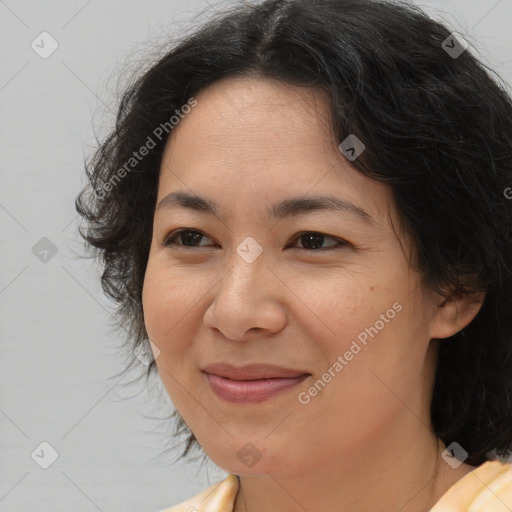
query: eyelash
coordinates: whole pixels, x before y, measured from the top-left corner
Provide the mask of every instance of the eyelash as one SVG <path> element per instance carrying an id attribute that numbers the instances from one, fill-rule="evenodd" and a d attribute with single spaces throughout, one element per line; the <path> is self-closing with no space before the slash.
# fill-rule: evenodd
<path id="1" fill-rule="evenodd" d="M 317 249 L 311 249 L 300 247 L 291 247 L 292 250 L 296 250 L 312 252 L 322 252 L 330 250 L 340 249 L 352 245 L 341 239 L 323 233 L 312 231 L 305 231 L 297 234 L 294 238 L 292 242 L 298 241 L 302 236 L 309 235 L 319 235 L 325 238 L 329 238 L 337 242 L 337 244 L 328 247 Z M 203 232 L 193 229 L 182 228 L 169 233 L 164 239 L 161 245 L 172 249 L 181 250 L 194 250 L 199 247 L 208 247 L 206 246 L 189 246 L 175 242 L 179 235 L 186 232 L 197 233 L 208 238 Z"/>

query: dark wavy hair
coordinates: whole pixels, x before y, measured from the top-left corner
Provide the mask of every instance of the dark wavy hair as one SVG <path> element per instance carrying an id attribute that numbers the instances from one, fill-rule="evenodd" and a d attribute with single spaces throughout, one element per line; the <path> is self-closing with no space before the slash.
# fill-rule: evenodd
<path id="1" fill-rule="evenodd" d="M 339 144 L 352 133 L 364 142 L 366 150 L 351 163 L 361 174 L 390 185 L 402 223 L 413 238 L 417 255 L 411 264 L 420 271 L 425 284 L 448 299 L 485 291 L 487 295 L 479 312 L 469 325 L 440 344 L 431 407 L 433 433 L 447 445 L 456 440 L 469 454 L 466 463 L 476 466 L 494 458 L 507 458 L 512 452 L 512 202 L 505 191 L 512 185 L 512 104 L 507 84 L 474 55 L 471 46 L 459 55 L 452 53 L 462 45 L 447 28 L 410 3 L 375 0 L 268 0 L 252 5 L 240 5 L 214 15 L 193 32 L 179 40 L 128 86 L 120 102 L 115 127 L 85 164 L 89 182 L 75 200 L 76 209 L 88 226 L 78 231 L 103 266 L 101 280 L 104 293 L 115 301 L 118 320 L 128 330 L 128 343 L 133 350 L 147 342 L 141 297 L 151 238 L 161 159 L 167 136 L 155 137 L 155 129 L 162 126 L 200 91 L 223 77 L 257 76 L 324 91 L 329 97 L 332 128 Z M 184 455 L 198 442 L 175 410 L 180 430 L 188 434 Z M 142 159 L 129 160 L 151 137 L 153 146 Z M 157 370 L 154 360 L 147 368 L 146 378 Z"/>

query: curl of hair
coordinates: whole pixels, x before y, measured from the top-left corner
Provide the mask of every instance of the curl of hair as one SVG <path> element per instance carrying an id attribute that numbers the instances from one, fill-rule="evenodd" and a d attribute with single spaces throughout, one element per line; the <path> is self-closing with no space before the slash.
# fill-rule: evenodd
<path id="1" fill-rule="evenodd" d="M 486 290 L 483 306 L 473 321 L 461 331 L 440 343 L 431 407 L 433 432 L 447 445 L 456 440 L 469 454 L 466 463 L 476 466 L 493 457 L 507 458 L 512 450 L 512 203 L 503 193 L 512 183 L 512 103 L 503 83 L 492 78 L 487 68 L 468 50 L 453 59 L 441 46 L 451 31 L 412 4 L 378 0 L 268 0 L 255 5 L 242 5 L 219 14 L 174 46 L 127 89 L 120 103 L 115 128 L 85 165 L 89 183 L 76 199 L 76 209 L 88 223 L 86 232 L 79 232 L 103 262 L 102 288 L 117 303 L 120 321 L 128 327 L 133 348 L 147 339 L 142 311 L 142 289 L 151 238 L 160 164 L 166 138 L 155 140 L 156 146 L 119 181 L 114 177 L 159 125 L 163 124 L 193 96 L 222 77 L 257 76 L 324 91 L 330 100 L 332 128 L 339 144 L 351 133 L 363 141 L 367 150 L 351 164 L 362 174 L 390 185 L 402 223 L 415 240 L 416 264 L 426 284 L 448 298 Z M 190 431 L 183 456 L 197 441 Z M 148 368 L 148 375 L 156 369 L 154 361 Z M 104 187 L 109 180 L 112 186 L 107 194 Z M 179 426 L 187 429 L 181 417 Z"/>

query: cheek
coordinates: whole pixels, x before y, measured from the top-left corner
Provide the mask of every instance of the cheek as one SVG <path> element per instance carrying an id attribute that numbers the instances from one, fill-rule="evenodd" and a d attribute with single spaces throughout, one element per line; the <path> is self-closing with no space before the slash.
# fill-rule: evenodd
<path id="1" fill-rule="evenodd" d="M 171 268 L 159 265 L 150 261 L 147 267 L 142 296 L 145 327 L 151 341 L 156 344 L 161 352 L 157 365 L 164 363 L 168 365 L 172 363 L 174 367 L 179 366 L 183 359 L 182 355 L 185 351 L 191 339 L 194 339 L 193 333 L 187 333 L 186 330 L 202 324 L 197 316 L 200 306 L 200 299 L 204 294 L 200 279 L 189 275 L 178 268 Z"/>
<path id="2" fill-rule="evenodd" d="M 315 304 L 307 314 L 299 318 L 299 328 L 318 356 L 314 364 L 315 378 L 320 380 L 315 389 L 305 388 L 304 400 L 318 405 L 331 403 L 336 416 L 347 416 L 347 411 L 357 411 L 356 416 L 360 418 L 380 412 L 384 418 L 400 402 L 393 393 L 405 398 L 418 391 L 428 340 L 426 323 L 419 304 L 420 298 L 418 294 L 411 294 L 399 281 L 395 287 L 369 279 L 359 281 L 347 279 L 342 283 L 329 282 L 319 283 L 315 290 L 298 289 L 306 304 Z"/>
<path id="3" fill-rule="evenodd" d="M 197 338 L 197 331 L 203 323 L 199 314 L 201 305 L 199 300 L 205 293 L 200 287 L 200 280 L 190 276 L 178 268 L 169 269 L 169 266 L 159 265 L 149 260 L 146 272 L 142 296 L 145 326 L 149 338 L 158 348 L 160 352 L 156 360 L 157 369 L 164 387 L 173 404 L 187 423 L 196 424 L 195 416 L 190 417 L 190 414 L 196 414 L 192 405 L 190 390 L 196 389 L 200 375 L 191 359 L 191 341 Z"/>
<path id="4" fill-rule="evenodd" d="M 397 303 L 398 293 L 384 283 L 378 283 L 377 278 L 359 273 L 341 271 L 337 268 L 337 272 L 314 275 L 307 280 L 291 279 L 295 296 L 301 300 L 293 299 L 297 306 L 294 317 L 297 321 L 305 339 L 319 348 L 332 359 L 333 355 L 343 354 L 350 349 L 353 340 L 358 340 L 362 345 L 390 327 L 401 314 L 397 309 L 403 309 Z"/>
<path id="5" fill-rule="evenodd" d="M 377 334 L 372 330 L 365 331 L 365 318 L 348 319 L 339 327 L 347 332 L 346 336 L 340 331 L 337 341 L 325 346 L 329 363 L 319 366 L 319 371 L 308 384 L 300 389 L 300 405 L 295 406 L 293 419 L 296 424 L 310 424 L 310 430 L 296 434 L 303 437 L 298 445 L 302 442 L 312 451 L 325 454 L 326 450 L 340 454 L 364 450 L 368 443 L 377 442 L 384 432 L 395 427 L 402 418 L 410 416 L 415 421 L 414 414 L 420 414 L 420 398 L 423 391 L 422 378 L 422 366 L 425 358 L 419 343 L 415 344 L 417 340 L 406 338 L 410 328 L 408 313 L 404 308 L 393 317 Z M 362 332 L 367 340 L 364 345 L 356 336 Z M 308 437 L 308 433 L 322 431 L 324 436 L 313 435 Z M 370 327 L 376 322 L 373 316 Z"/>

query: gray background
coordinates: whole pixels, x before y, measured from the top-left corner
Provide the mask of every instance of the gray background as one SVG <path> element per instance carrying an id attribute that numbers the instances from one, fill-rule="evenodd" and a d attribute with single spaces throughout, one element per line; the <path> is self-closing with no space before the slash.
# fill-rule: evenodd
<path id="1" fill-rule="evenodd" d="M 79 257 L 83 252 L 73 200 L 85 182 L 82 160 L 95 144 L 93 127 L 100 138 L 112 124 L 117 90 L 158 44 L 192 29 L 218 8 L 237 3 L 200 0 L 144 1 L 28 1 L 0 0 L 0 113 L 0 221 L 2 237 L 2 260 L 0 278 L 1 329 L 0 390 L 0 511 L 113 511 L 154 512 L 187 498 L 226 475 L 211 463 L 199 470 L 197 464 L 170 464 L 168 459 L 159 456 L 169 436 L 165 421 L 151 418 L 171 405 L 158 381 L 146 392 L 142 383 L 125 387 L 116 375 L 125 364 L 118 351 L 123 341 L 121 333 L 109 330 L 112 305 L 101 293 L 97 264 Z M 464 35 L 476 53 L 512 84 L 512 0 L 473 0 L 455 1 L 441 0 L 417 3 Z M 53 54 L 44 60 L 30 45 L 45 30 L 60 45 Z M 49 469 L 42 469 L 34 460 L 50 462 L 51 450 L 40 443 L 48 442 L 59 454 Z M 45 39 L 43 52 L 50 48 L 50 39 Z"/>

